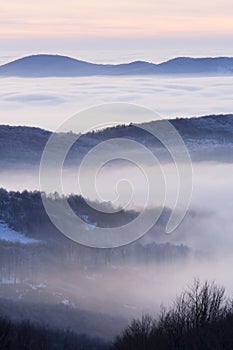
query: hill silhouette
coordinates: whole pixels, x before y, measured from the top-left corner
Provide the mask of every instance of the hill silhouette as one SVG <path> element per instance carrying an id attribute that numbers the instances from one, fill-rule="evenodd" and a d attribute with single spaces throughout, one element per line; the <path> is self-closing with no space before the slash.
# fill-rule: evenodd
<path id="1" fill-rule="evenodd" d="M 191 75 L 233 75 L 233 58 L 231 57 L 200 58 L 180 57 L 158 64 L 141 61 L 137 61 L 124 64 L 97 64 L 79 60 L 67 56 L 43 54 L 35 55 L 24 57 L 0 66 L 0 76 L 5 77 L 13 76 L 26 77 L 69 77 L 92 76 L 107 76 L 142 75 Z"/>

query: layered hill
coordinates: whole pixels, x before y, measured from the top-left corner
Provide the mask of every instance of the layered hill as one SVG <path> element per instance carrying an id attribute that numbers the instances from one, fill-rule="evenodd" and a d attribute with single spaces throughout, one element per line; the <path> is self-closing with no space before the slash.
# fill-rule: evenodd
<path id="1" fill-rule="evenodd" d="M 0 66 L 0 76 L 5 77 L 15 76 L 20 77 L 70 77 L 93 76 L 112 76 L 145 75 L 216 75 L 233 75 L 233 58 L 231 57 L 198 58 L 182 57 L 175 58 L 168 61 L 157 64 L 143 61 L 137 61 L 124 64 L 97 64 L 79 60 L 67 56 L 39 54 L 40 55 L 35 55 L 24 57 Z"/>
<path id="2" fill-rule="evenodd" d="M 217 160 L 225 162 L 233 162 L 233 114 L 228 115 L 216 115 L 194 118 L 179 118 L 170 120 L 171 124 L 175 127 L 185 142 L 193 161 L 212 160 Z M 2 125 L 0 128 L 0 161 L 1 169 L 12 167 L 31 165 L 39 165 L 44 148 L 48 140 L 52 133 L 43 129 L 20 126 L 12 126 Z M 103 141 L 116 138 L 127 138 L 140 142 L 149 147 L 154 151 L 160 152 L 161 146 L 152 135 L 136 125 L 123 125 L 81 135 L 76 142 L 77 135 L 70 133 L 57 134 L 56 154 L 63 150 L 64 145 L 70 140 L 75 142 L 68 155 L 68 164 L 72 165 L 74 161 L 80 161 L 85 154 L 94 146 Z M 158 121 L 151 121 L 147 126 L 152 130 L 156 128 Z"/>

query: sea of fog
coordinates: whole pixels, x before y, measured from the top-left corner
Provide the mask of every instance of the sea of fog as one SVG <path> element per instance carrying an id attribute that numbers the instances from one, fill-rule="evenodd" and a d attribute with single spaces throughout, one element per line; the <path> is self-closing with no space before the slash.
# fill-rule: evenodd
<path id="1" fill-rule="evenodd" d="M 222 113 L 232 113 L 232 97 L 233 77 L 187 77 L 129 76 L 127 77 L 97 77 L 59 78 L 26 79 L 20 78 L 1 78 L 0 83 L 0 124 L 36 126 L 47 129 L 54 130 L 65 120 L 81 110 L 97 105 L 116 102 L 137 104 L 151 109 L 156 112 L 162 117 L 171 118 L 182 116 L 186 117 Z M 119 64 L 139 60 L 157 63 L 181 56 L 200 57 L 233 56 L 232 48 L 224 49 L 198 48 L 192 49 L 188 48 L 178 49 L 164 47 L 163 49 L 158 48 L 141 50 L 81 50 L 75 49 L 71 51 L 61 50 L 57 52 L 43 52 L 64 55 L 91 62 Z M 5 52 L 0 57 L 0 65 L 28 55 L 42 53 L 38 51 L 27 51 L 23 50 Z M 121 123 L 134 121 L 134 115 L 123 115 Z M 111 114 L 108 121 L 111 123 Z"/>
<path id="2" fill-rule="evenodd" d="M 194 163 L 193 168 L 193 190 L 188 215 L 174 232 L 168 235 L 162 233 L 155 243 L 183 244 L 191 248 L 191 254 L 188 259 L 156 264 L 148 262 L 142 265 L 135 262 L 134 266 L 123 263 L 120 267 L 115 265 L 88 271 L 84 274 L 77 269 L 74 274 L 69 276 L 66 271 L 60 270 L 56 276 L 39 276 L 37 283 L 47 283 L 49 288 L 56 292 L 62 290 L 63 296 L 83 309 L 124 317 L 130 319 L 146 313 L 158 314 L 161 304 L 170 305 L 175 298 L 187 285 L 191 285 L 194 279 L 215 281 L 219 284 L 226 287 L 227 296 L 232 297 L 233 283 L 231 269 L 233 261 L 232 255 L 233 239 L 232 229 L 233 223 L 232 211 L 233 207 L 233 191 L 232 184 L 233 164 L 211 163 Z M 19 173 L 11 171 L 3 173 L 1 177 L 1 184 L 8 189 L 17 189 L 22 190 L 26 188 L 32 189 L 39 188 L 37 174 L 28 171 Z M 112 182 L 123 173 L 119 168 L 119 172 L 107 169 L 102 175 L 102 179 L 99 183 L 99 192 L 105 199 L 114 197 L 115 187 Z M 134 202 L 135 207 L 143 206 L 141 201 L 144 196 L 142 178 L 132 169 L 126 168 L 123 175 L 133 184 L 135 193 Z M 164 165 L 164 171 L 168 174 L 167 181 L 168 196 L 165 205 L 171 207 L 174 200 L 174 193 L 177 188 L 177 179 L 171 175 L 173 171 L 170 165 Z M 66 190 L 71 190 L 73 178 L 72 174 L 66 173 Z M 147 242 L 147 234 L 143 237 Z"/>
<path id="3" fill-rule="evenodd" d="M 164 236 L 163 241 L 189 245 L 195 253 L 189 261 L 155 266 L 151 265 L 119 268 L 115 267 L 97 272 L 87 272 L 84 278 L 77 270 L 76 278 L 67 278 L 67 270 L 55 276 L 46 276 L 54 291 L 60 288 L 66 289 L 66 295 L 74 295 L 80 308 L 132 318 L 146 312 L 156 313 L 162 303 L 166 305 L 172 302 L 177 294 L 196 278 L 214 280 L 227 288 L 227 295 L 232 297 L 233 283 L 232 279 L 233 215 L 233 189 L 232 184 L 233 164 L 207 162 L 193 164 L 193 188 L 189 211 L 195 213 L 194 220 L 181 223 L 179 230 L 170 236 Z M 104 103 L 119 102 L 132 103 L 150 108 L 163 117 L 172 118 L 180 116 L 187 117 L 223 113 L 232 113 L 232 101 L 233 77 L 138 77 L 127 77 L 51 78 L 35 79 L 5 78 L 0 80 L 0 124 L 36 126 L 47 129 L 54 130 L 65 120 L 83 109 Z M 9 190 L 39 189 L 38 169 L 1 170 L 0 176 L 1 186 Z M 153 58 L 152 53 L 113 54 L 106 56 L 101 53 L 89 55 L 82 52 L 71 55 L 94 62 L 126 62 L 136 59 L 150 60 L 157 62 L 176 56 L 181 56 L 180 52 L 167 53 Z M 99 184 L 101 193 L 105 200 L 113 198 L 115 188 L 113 182 L 122 176 L 122 169 L 105 169 Z M 125 167 L 123 176 L 133 182 L 136 196 L 133 203 L 134 207 L 140 207 L 145 194 L 142 185 L 142 176 L 130 167 Z M 170 164 L 164 164 L 164 170 L 167 175 L 167 183 L 168 189 L 166 206 L 172 206 L 177 188 L 177 180 Z M 76 185 L 74 175 L 75 169 L 69 169 L 65 174 L 66 182 L 65 189 L 66 193 L 71 193 Z M 27 53 L 21 54 L 10 54 L 0 58 L 0 64 Z M 125 115 L 121 122 L 134 122 L 134 115 Z M 182 55 L 203 56 L 203 52 L 182 52 Z M 110 114 L 108 123 L 112 123 Z M 201 251 L 201 259 L 197 253 Z"/>
<path id="4" fill-rule="evenodd" d="M 233 206 L 232 200 L 233 196 L 232 178 L 233 176 L 233 164 L 216 162 L 196 163 L 192 164 L 193 170 L 193 185 L 188 212 L 195 216 L 195 226 L 184 220 L 179 226 L 179 230 L 189 233 L 184 236 L 180 237 L 179 243 L 183 243 L 198 250 L 209 252 L 215 252 L 220 254 L 227 253 L 231 255 L 233 243 L 233 236 L 232 232 L 233 220 L 232 214 Z M 86 198 L 92 201 L 107 202 L 109 201 L 115 204 L 115 208 L 122 207 L 126 209 L 132 209 L 140 211 L 147 206 L 147 196 L 148 186 L 147 179 L 139 168 L 132 166 L 125 166 L 120 168 L 114 167 L 105 168 L 95 177 L 95 190 L 88 192 L 88 197 L 81 186 L 78 180 L 78 170 L 70 168 L 65 169 L 61 178 L 62 184 L 63 194 L 82 194 Z M 38 169 L 31 170 L 27 167 L 24 172 L 23 169 L 16 171 L 18 169 L 1 171 L 1 186 L 9 190 L 43 190 L 40 185 Z M 176 173 L 174 165 L 170 164 L 163 164 L 162 166 L 166 189 L 166 193 L 164 202 L 154 200 L 154 205 L 170 208 L 174 208 L 180 186 L 182 186 Z M 94 178 L 90 168 L 82 173 L 88 182 Z M 156 174 L 156 171 L 149 169 L 145 166 L 144 171 Z M 169 237 L 164 237 L 165 242 L 173 240 L 173 236 Z M 58 188 L 54 187 L 54 193 Z M 157 195 L 155 186 L 155 196 Z M 156 175 L 154 180 L 156 183 Z"/>
<path id="5" fill-rule="evenodd" d="M 233 77 L 166 77 L 150 76 L 144 77 L 131 76 L 127 77 L 91 77 L 67 78 L 39 78 L 35 79 L 9 78 L 3 78 L 0 82 L 0 124 L 36 126 L 47 129 L 54 130 L 67 119 L 82 110 L 97 105 L 109 103 L 130 103 L 150 108 L 163 118 L 185 117 L 232 112 L 232 99 Z M 129 114 L 119 117 L 122 123 L 134 122 L 134 116 Z M 80 118 L 80 128 L 81 130 L 83 121 Z M 111 125 L 111 115 L 109 115 L 109 122 Z M 95 122 L 99 122 L 97 117 Z"/>

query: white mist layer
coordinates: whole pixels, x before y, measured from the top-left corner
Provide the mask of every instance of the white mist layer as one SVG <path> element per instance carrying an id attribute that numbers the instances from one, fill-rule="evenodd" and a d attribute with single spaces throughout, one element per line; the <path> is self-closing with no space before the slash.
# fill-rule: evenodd
<path id="1" fill-rule="evenodd" d="M 108 103 L 129 103 L 144 106 L 153 110 L 163 117 L 169 118 L 178 117 L 185 117 L 232 112 L 232 99 L 233 77 L 178 77 L 156 77 L 147 76 L 143 77 L 113 77 L 57 78 L 43 78 L 33 79 L 9 78 L 0 80 L 0 100 L 1 104 L 0 117 L 0 124 L 36 126 L 47 129 L 55 130 L 63 121 L 82 110 L 97 105 Z M 134 115 L 122 116 L 122 123 L 134 122 Z M 80 129 L 82 129 L 83 120 L 80 120 Z M 111 114 L 108 121 L 111 125 Z M 142 122 L 147 121 L 142 117 Z M 98 115 L 96 119 L 98 124 Z"/>

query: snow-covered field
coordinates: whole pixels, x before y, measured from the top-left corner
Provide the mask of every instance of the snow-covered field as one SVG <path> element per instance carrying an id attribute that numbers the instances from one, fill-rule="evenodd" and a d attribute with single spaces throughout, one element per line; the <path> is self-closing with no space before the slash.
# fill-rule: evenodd
<path id="1" fill-rule="evenodd" d="M 21 233 L 15 231 L 8 227 L 8 225 L 1 221 L 0 222 L 0 242 L 3 241 L 7 242 L 24 244 L 24 245 L 40 243 L 38 242 L 40 241 L 27 237 Z"/>

